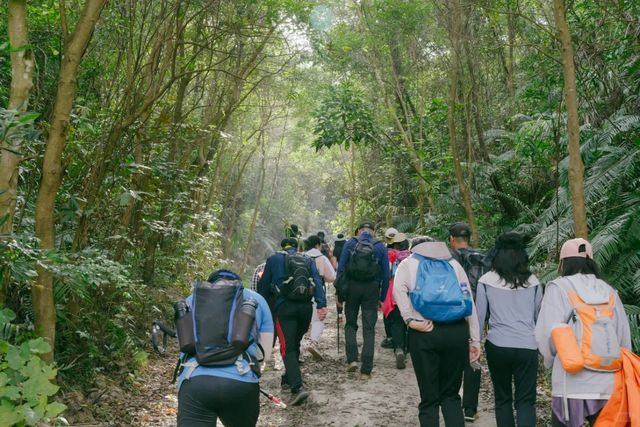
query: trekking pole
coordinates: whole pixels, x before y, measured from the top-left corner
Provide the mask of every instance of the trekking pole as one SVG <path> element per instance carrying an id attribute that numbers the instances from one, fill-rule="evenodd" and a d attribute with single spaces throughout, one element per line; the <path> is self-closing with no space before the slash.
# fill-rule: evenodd
<path id="1" fill-rule="evenodd" d="M 275 405 L 283 409 L 287 409 L 287 405 L 279 398 L 278 397 L 271 394 L 261 388 L 260 389 L 260 393 L 264 395 L 266 397 Z"/>
<path id="2" fill-rule="evenodd" d="M 339 330 L 340 332 L 340 327 L 341 313 L 339 312 L 337 312 L 337 352 L 339 355 L 340 351 L 340 335 Z"/>

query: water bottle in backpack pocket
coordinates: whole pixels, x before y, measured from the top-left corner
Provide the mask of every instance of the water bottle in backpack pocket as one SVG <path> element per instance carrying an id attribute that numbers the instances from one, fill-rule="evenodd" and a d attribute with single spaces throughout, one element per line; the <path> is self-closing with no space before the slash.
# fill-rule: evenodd
<path id="1" fill-rule="evenodd" d="M 174 305 L 174 317 L 180 352 L 188 354 L 195 354 L 195 342 L 192 313 L 188 305 L 185 300 L 179 300 Z"/>
<path id="2" fill-rule="evenodd" d="M 417 273 L 416 286 L 409 296 L 414 309 L 427 319 L 437 322 L 449 323 L 462 319 L 472 314 L 472 303 L 471 294 L 467 284 L 460 284 L 453 268 L 448 261 L 428 258 L 420 255 L 414 254 L 420 261 Z"/>

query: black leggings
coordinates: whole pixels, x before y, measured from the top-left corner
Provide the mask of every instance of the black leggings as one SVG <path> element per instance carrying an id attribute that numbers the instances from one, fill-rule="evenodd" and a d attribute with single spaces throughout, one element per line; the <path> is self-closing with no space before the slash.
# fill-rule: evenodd
<path id="1" fill-rule="evenodd" d="M 184 381 L 180 387 L 178 399 L 178 412 L 177 423 L 178 427 L 215 427 L 218 417 L 225 427 L 255 427 L 259 414 L 259 384 L 245 382 L 207 375 L 200 375 Z"/>

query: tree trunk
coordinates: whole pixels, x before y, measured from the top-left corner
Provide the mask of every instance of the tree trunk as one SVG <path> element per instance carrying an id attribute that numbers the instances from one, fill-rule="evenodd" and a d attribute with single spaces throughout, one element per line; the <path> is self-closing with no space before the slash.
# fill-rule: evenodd
<path id="1" fill-rule="evenodd" d="M 575 235 L 586 239 L 588 235 L 588 229 L 584 193 L 584 168 L 580 151 L 580 135 L 575 70 L 571 37 L 566 19 L 566 13 L 564 0 L 554 0 L 554 13 L 559 40 L 561 44 L 564 80 L 564 90 L 567 109 L 569 158 L 569 185 L 575 230 Z"/>
<path id="2" fill-rule="evenodd" d="M 262 195 L 263 194 L 266 176 L 266 154 L 264 144 L 264 135 L 261 135 L 261 149 L 262 153 L 260 175 L 259 185 L 254 206 L 251 222 L 243 255 L 242 262 L 239 269 L 240 275 L 244 275 L 248 263 L 249 255 L 253 242 Z"/>
<path id="3" fill-rule="evenodd" d="M 457 98 L 457 89 L 459 77 L 460 63 L 459 55 L 460 53 L 460 38 L 461 32 L 460 23 L 461 11 L 459 0 L 450 0 L 451 12 L 451 24 L 450 33 L 452 45 L 451 54 L 450 85 L 448 101 L 448 125 L 450 145 L 452 154 L 455 173 L 467 218 L 472 234 L 472 245 L 477 238 L 477 228 L 472 208 L 470 192 L 466 184 L 460 159 L 457 143 L 455 116 L 455 110 Z"/>
<path id="4" fill-rule="evenodd" d="M 11 82 L 8 109 L 22 113 L 26 111 L 31 90 L 33 85 L 32 76 L 35 63 L 28 39 L 26 0 L 10 0 L 8 6 L 8 32 L 12 50 L 10 55 L 11 59 Z M 12 234 L 16 202 L 16 198 L 18 167 L 21 160 L 20 147 L 22 141 L 11 138 L 12 142 L 7 138 L 0 149 L 0 236 Z"/>
<path id="5" fill-rule="evenodd" d="M 41 249 L 45 251 L 53 249 L 55 240 L 54 230 L 55 222 L 55 199 L 62 180 L 61 157 L 67 140 L 69 121 L 76 90 L 76 79 L 79 67 L 103 8 L 107 0 L 87 0 L 79 18 L 75 29 L 65 44 L 61 63 L 57 90 L 44 157 L 42 171 L 42 179 L 36 203 L 35 223 L 36 235 L 40 242 Z M 36 333 L 50 343 L 52 351 L 44 356 L 45 360 L 52 361 L 55 341 L 55 327 L 56 317 L 53 293 L 53 275 L 47 267 L 38 262 L 37 269 L 38 277 L 32 289 L 33 308 Z"/>

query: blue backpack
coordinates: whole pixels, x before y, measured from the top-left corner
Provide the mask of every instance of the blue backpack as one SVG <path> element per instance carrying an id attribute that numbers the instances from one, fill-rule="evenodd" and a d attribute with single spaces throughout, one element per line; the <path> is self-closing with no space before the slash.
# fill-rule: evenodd
<path id="1" fill-rule="evenodd" d="M 461 286 L 454 270 L 448 261 L 428 258 L 417 254 L 412 254 L 420 260 L 418 268 L 416 286 L 410 294 L 411 304 L 424 318 L 437 322 L 454 322 L 472 314 L 472 301 L 468 286 Z"/>

